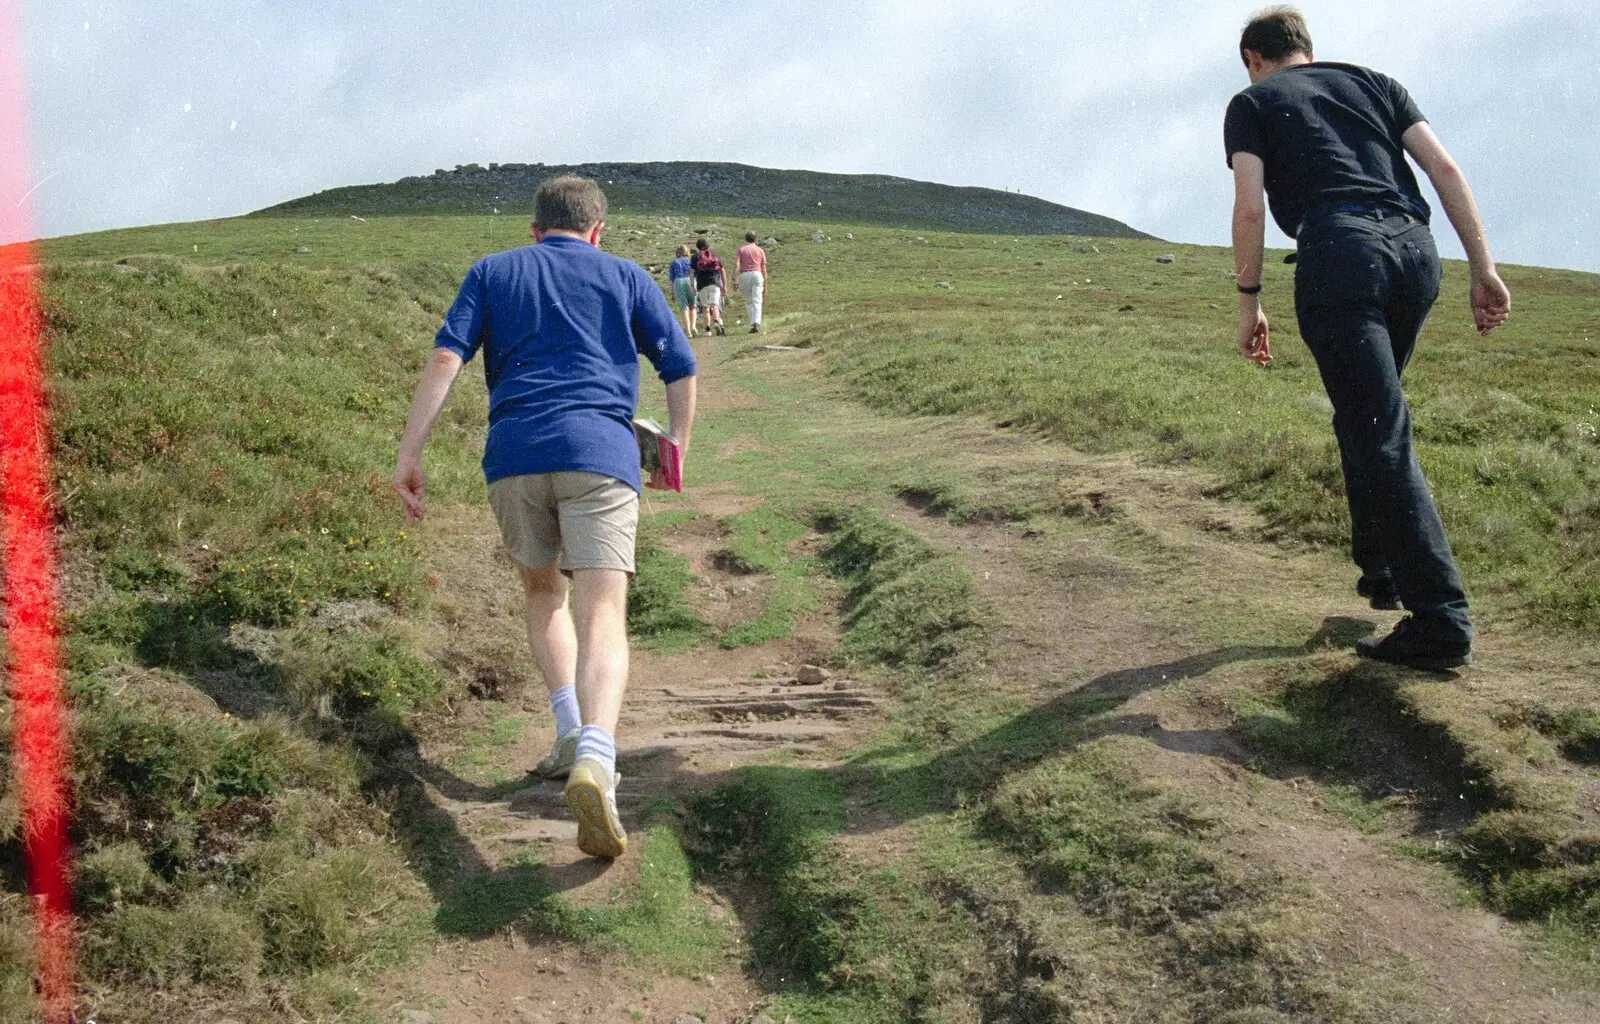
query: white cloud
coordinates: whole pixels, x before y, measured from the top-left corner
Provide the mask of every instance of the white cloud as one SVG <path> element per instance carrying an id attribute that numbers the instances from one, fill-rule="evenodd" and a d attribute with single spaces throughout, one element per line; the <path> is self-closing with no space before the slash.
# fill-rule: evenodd
<path id="1" fill-rule="evenodd" d="M 394 178 L 464 162 L 702 159 L 904 176 L 1016 189 L 1125 220 L 1175 240 L 1225 243 L 1230 189 L 1221 155 L 1220 120 L 1227 99 L 1246 83 L 1234 47 L 1249 4 L 1014 0 L 976 4 L 934 0 L 780 4 L 645 2 L 572 4 L 471 0 L 446 5 L 247 0 L 136 5 L 108 0 L 27 0 L 29 67 L 35 114 L 35 180 L 57 175 L 36 193 L 41 229 L 52 233 L 239 213 L 321 188 Z M 1600 175 L 1597 21 L 1581 0 L 1487 4 L 1462 0 L 1305 2 L 1320 57 L 1372 64 L 1404 80 L 1472 178 L 1502 259 L 1600 269 L 1600 239 L 1590 229 Z"/>

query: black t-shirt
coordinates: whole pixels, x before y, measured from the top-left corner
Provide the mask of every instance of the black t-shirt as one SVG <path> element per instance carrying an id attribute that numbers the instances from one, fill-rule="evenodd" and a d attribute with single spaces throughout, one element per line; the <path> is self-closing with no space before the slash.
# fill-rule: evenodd
<path id="1" fill-rule="evenodd" d="M 697 289 L 703 288 L 713 285 L 720 285 L 722 265 L 715 253 L 708 250 L 699 250 L 691 259 L 690 267 L 694 273 Z"/>
<path id="2" fill-rule="evenodd" d="M 1226 154 L 1230 168 L 1234 154 L 1244 152 L 1261 157 L 1265 170 L 1265 185 L 1272 214 L 1283 231 L 1293 238 L 1307 213 L 1317 206 L 1342 202 L 1385 204 L 1405 209 L 1427 220 L 1431 214 L 1403 150 L 1401 135 L 1424 117 L 1406 90 L 1396 80 L 1372 70 L 1348 64 L 1317 62 L 1285 68 L 1234 96 L 1227 110 L 1224 128 Z"/>

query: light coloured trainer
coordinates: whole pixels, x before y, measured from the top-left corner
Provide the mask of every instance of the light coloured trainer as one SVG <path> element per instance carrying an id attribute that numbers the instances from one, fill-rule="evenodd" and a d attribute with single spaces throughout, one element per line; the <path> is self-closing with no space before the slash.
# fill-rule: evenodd
<path id="1" fill-rule="evenodd" d="M 556 739 L 551 750 L 532 770 L 532 774 L 544 779 L 559 779 L 567 777 L 573 766 L 581 730 L 574 730 Z"/>
<path id="2" fill-rule="evenodd" d="M 581 851 L 593 857 L 614 858 L 622 856 L 627 847 L 627 835 L 620 821 L 616 804 L 616 788 L 621 775 L 609 773 L 599 759 L 591 757 L 578 758 L 571 770 L 563 793 L 578 825 L 577 845 Z"/>

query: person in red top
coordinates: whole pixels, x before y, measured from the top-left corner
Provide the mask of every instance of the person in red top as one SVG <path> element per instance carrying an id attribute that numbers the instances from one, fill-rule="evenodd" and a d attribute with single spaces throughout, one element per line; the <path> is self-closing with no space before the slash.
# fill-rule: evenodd
<path id="1" fill-rule="evenodd" d="M 743 297 L 751 325 L 749 333 L 759 333 L 767 278 L 767 264 L 766 253 L 756 242 L 756 233 L 748 230 L 745 235 L 746 244 L 737 250 L 737 286 Z"/>

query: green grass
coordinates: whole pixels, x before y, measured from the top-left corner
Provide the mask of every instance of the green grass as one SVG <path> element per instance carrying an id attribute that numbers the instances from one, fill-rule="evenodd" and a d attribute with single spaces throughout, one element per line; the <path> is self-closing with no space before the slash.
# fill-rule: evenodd
<path id="1" fill-rule="evenodd" d="M 1233 356 L 1227 252 L 1184 246 L 1170 267 L 1153 263 L 1154 243 L 1102 240 L 1096 253 L 1067 239 L 987 239 L 976 245 L 942 237 L 925 245 L 839 247 L 836 272 L 843 281 L 870 281 L 873 295 L 851 294 L 840 312 L 808 319 L 797 330 L 802 341 L 827 350 L 830 370 L 864 401 L 905 414 L 973 414 L 1045 432 L 1083 450 L 1135 452 L 1148 461 L 1194 463 L 1219 475 L 1218 493 L 1256 503 L 1279 534 L 1319 544 L 1346 544 L 1348 527 L 1328 409 L 1313 362 L 1294 330 L 1289 269 L 1269 264 L 1267 304 L 1276 325 L 1277 362 L 1265 373 Z M 1520 305 L 1518 318 L 1489 340 L 1471 333 L 1459 267 L 1451 266 L 1437 313 L 1424 333 L 1408 378 L 1420 453 L 1470 585 L 1489 607 L 1546 628 L 1581 630 L 1600 624 L 1600 564 L 1594 547 L 1600 467 L 1595 395 L 1600 392 L 1600 324 L 1592 314 L 1600 285 L 1594 275 L 1514 267 L 1504 271 Z"/>
<path id="2" fill-rule="evenodd" d="M 983 627 L 979 621 L 970 574 L 953 556 L 936 551 L 913 532 L 866 506 L 840 514 L 824 514 L 821 525 L 832 533 L 823 558 L 831 571 L 845 584 L 845 649 L 848 654 L 893 666 L 942 671 L 979 643 Z"/>
<path id="3" fill-rule="evenodd" d="M 888 728 L 841 770 L 763 767 L 689 807 L 681 840 L 661 825 L 644 832 L 642 885 L 615 907 L 578 912 L 552 891 L 537 863 L 473 864 L 443 812 L 412 805 L 391 758 L 459 684 L 433 662 L 428 582 L 417 537 L 403 535 L 386 483 L 409 390 L 439 317 L 471 259 L 523 240 L 523 217 L 259 218 L 103 233 L 44 244 L 56 454 L 72 612 L 67 621 L 87 978 L 115 991 L 110 1013 L 151 1020 L 226 995 L 237 1014 L 354 1012 L 356 982 L 423 934 L 478 938 L 506 928 L 615 948 L 680 971 L 716 961 L 727 930 L 699 917 L 693 878 L 745 874 L 761 884 L 757 962 L 777 974 L 778 1010 L 803 1021 L 1048 1020 L 1051 1014 L 1140 1013 L 1117 993 L 1150 991 L 1180 1019 L 1270 1019 L 1268 1004 L 1326 1020 L 1358 1017 L 1326 994 L 1324 973 L 1263 900 L 1282 891 L 1209 852 L 1218 828 L 1187 794 L 1142 780 L 1114 735 L 1126 695 L 1063 696 L 1031 709 L 981 676 L 992 632 L 967 565 L 868 505 L 898 494 L 959 520 L 1078 530 L 1127 515 L 1041 463 L 1020 474 L 929 458 L 928 421 L 872 416 L 835 401 L 840 392 L 901 414 L 960 413 L 1045 433 L 1082 449 L 1205 468 L 1222 494 L 1261 506 L 1273 537 L 1342 544 L 1342 500 L 1316 371 L 1292 334 L 1285 269 L 1267 275 L 1280 362 L 1262 373 L 1234 357 L 1225 251 L 1131 241 L 971 236 L 841 225 L 772 254 L 784 295 L 769 316 L 793 340 L 822 350 L 828 381 L 786 373 L 779 354 L 756 353 L 724 370 L 751 394 L 749 407 L 705 414 L 691 481 L 759 497 L 759 510 L 730 518 L 726 556 L 774 581 L 760 616 L 717 636 L 686 601 L 690 566 L 661 542 L 691 512 L 663 495 L 643 534 L 629 623 L 644 643 L 666 650 L 781 638 L 826 590 L 810 569 L 832 572 L 843 594 L 847 659 L 888 669 L 901 702 Z M 1509 267 L 1519 317 L 1487 343 L 1462 329 L 1460 275 L 1456 267 L 1410 376 L 1422 453 L 1480 608 L 1497 628 L 1592 630 L 1597 623 L 1594 276 Z M 1557 829 L 1512 762 L 1541 751 L 1506 748 L 1419 687 L 1361 676 L 1356 689 L 1432 736 L 1452 737 L 1444 770 L 1480 786 L 1484 814 L 1447 854 L 1492 907 L 1565 935 L 1593 935 L 1596 881 L 1575 834 Z M 1330 808 L 1367 832 L 1397 814 L 1361 773 L 1355 711 L 1336 672 L 1285 679 L 1253 688 L 1232 707 L 1266 774 L 1310 770 Z M 472 370 L 441 418 L 427 461 L 436 504 L 480 503 L 484 401 Z M 0 791 L 0 954 L 26 948 L 15 797 Z M 1592 763 L 1593 709 L 1567 698 L 1524 710 L 1528 736 L 1574 761 Z M 860 800 L 916 835 L 893 865 L 855 871 L 843 830 Z M 619 216 L 612 249 L 660 268 L 687 222 Z M 0 955 L 0 1020 L 27 983 L 15 957 Z M 826 546 L 814 561 L 792 547 L 817 508 Z M 1047 907 L 1060 928 L 1001 912 L 1011 898 Z M 1291 619 L 1251 614 L 1263 645 Z M 751 226 L 787 239 L 794 225 L 758 218 Z"/>
<path id="4" fill-rule="evenodd" d="M 725 521 L 730 533 L 727 545 L 713 556 L 728 570 L 741 574 L 762 574 L 771 577 L 771 587 L 758 618 L 730 626 L 719 638 L 720 645 L 729 648 L 758 645 L 791 636 L 796 618 L 817 609 L 819 602 L 809 578 L 811 560 L 793 553 L 790 548 L 807 532 L 806 523 L 794 517 L 765 508 L 731 517 Z"/>

